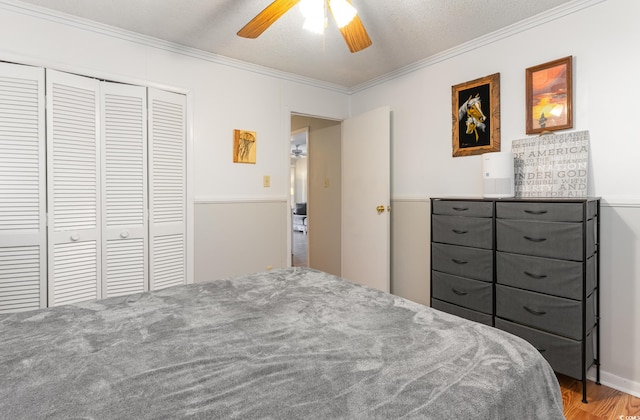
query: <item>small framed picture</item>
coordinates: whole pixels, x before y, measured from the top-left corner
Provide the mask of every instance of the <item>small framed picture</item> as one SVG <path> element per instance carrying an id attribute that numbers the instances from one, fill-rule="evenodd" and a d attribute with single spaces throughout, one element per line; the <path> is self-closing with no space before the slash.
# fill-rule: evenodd
<path id="1" fill-rule="evenodd" d="M 233 163 L 245 163 L 256 164 L 256 143 L 257 139 L 256 132 L 236 129 L 234 131 L 233 156 Z"/>
<path id="2" fill-rule="evenodd" d="M 500 73 L 491 75 L 464 83 L 452 86 L 452 145 L 454 157 L 474 155 L 492 152 L 500 151 Z"/>
<path id="3" fill-rule="evenodd" d="M 573 128 L 572 109 L 572 55 L 526 69 L 526 134 L 534 134 L 551 131 Z"/>

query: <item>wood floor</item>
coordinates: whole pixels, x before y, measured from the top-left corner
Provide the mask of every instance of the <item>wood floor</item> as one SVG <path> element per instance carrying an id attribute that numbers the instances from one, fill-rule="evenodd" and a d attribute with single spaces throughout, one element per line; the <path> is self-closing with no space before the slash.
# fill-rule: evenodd
<path id="1" fill-rule="evenodd" d="M 565 416 L 568 420 L 640 420 L 640 399 L 605 386 L 589 382 L 587 386 L 587 404 L 582 403 L 582 383 L 566 376 L 558 375 L 563 398 Z M 292 266 L 307 266 L 307 234 L 293 231 L 293 236 L 292 253 Z"/>
<path id="2" fill-rule="evenodd" d="M 564 406 L 564 413 L 567 420 L 616 420 L 620 419 L 625 420 L 640 419 L 640 398 L 629 395 L 603 385 L 597 385 L 593 382 L 589 381 L 587 387 L 587 404 L 582 403 L 582 386 L 581 382 L 562 375 L 558 375 L 562 393 Z"/>

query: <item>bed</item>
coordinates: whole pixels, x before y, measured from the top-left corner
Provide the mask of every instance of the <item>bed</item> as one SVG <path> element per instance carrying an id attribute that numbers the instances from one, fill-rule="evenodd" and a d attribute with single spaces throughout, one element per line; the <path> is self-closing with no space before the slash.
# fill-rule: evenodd
<path id="1" fill-rule="evenodd" d="M 308 418 L 387 419 L 409 418 L 510 419 L 564 419 L 559 385 L 550 366 L 531 345 L 515 336 L 311 269 L 291 268 L 182 286 L 98 301 L 0 316 L 0 417 L 10 419 L 57 419 L 80 418 L 108 419 L 251 418 L 292 419 Z"/>

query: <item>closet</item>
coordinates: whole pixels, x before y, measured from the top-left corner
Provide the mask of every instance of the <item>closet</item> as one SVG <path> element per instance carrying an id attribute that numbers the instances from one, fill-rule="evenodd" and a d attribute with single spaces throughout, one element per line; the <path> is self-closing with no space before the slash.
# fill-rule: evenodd
<path id="1" fill-rule="evenodd" d="M 0 62 L 0 313 L 19 311 L 116 296 L 182 284 L 186 278 L 186 184 L 185 165 L 186 101 L 184 95 L 138 86 L 114 83 L 57 71 Z"/>

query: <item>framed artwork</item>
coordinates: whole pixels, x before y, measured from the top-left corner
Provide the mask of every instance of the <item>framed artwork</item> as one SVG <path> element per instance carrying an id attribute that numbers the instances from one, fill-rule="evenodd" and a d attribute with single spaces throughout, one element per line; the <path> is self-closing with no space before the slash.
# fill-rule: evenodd
<path id="1" fill-rule="evenodd" d="M 573 128 L 572 113 L 572 55 L 560 59 L 532 67 L 526 69 L 526 134 L 534 134 L 551 131 Z"/>
<path id="2" fill-rule="evenodd" d="M 474 155 L 500 151 L 500 74 L 496 73 L 488 76 L 457 85 L 452 86 L 452 144 L 454 157 Z"/>
<path id="3" fill-rule="evenodd" d="M 515 161 L 514 175 L 515 181 L 515 197 L 536 198 L 544 197 L 565 198 L 582 198 L 587 197 L 589 172 L 589 131 L 584 130 L 531 137 L 513 141 L 511 146 Z"/>
<path id="4" fill-rule="evenodd" d="M 234 131 L 233 156 L 233 163 L 247 163 L 256 164 L 256 141 L 257 139 L 256 132 L 236 129 Z"/>

